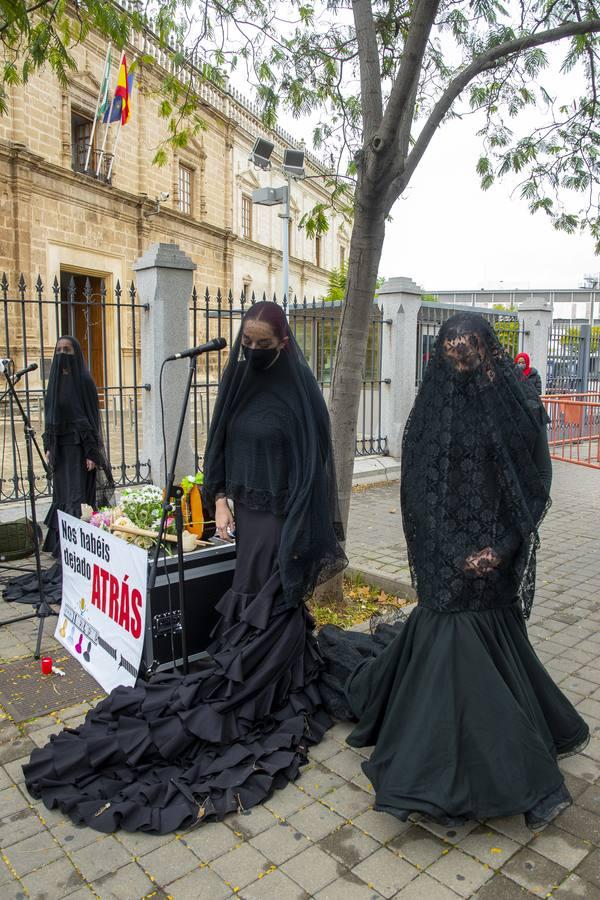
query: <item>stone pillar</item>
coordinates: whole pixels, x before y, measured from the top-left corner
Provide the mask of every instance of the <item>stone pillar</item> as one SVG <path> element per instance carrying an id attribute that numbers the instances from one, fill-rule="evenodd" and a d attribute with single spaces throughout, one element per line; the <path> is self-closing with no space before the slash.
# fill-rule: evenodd
<path id="1" fill-rule="evenodd" d="M 386 281 L 379 290 L 378 302 L 382 305 L 384 320 L 391 320 L 391 325 L 384 328 L 382 352 L 382 377 L 387 383 L 382 384 L 382 434 L 387 434 L 389 455 L 400 459 L 402 438 L 406 422 L 414 401 L 416 390 L 417 340 L 417 323 L 421 301 L 422 289 L 409 278 L 396 277 Z"/>
<path id="2" fill-rule="evenodd" d="M 148 311 L 142 313 L 141 336 L 141 354 L 142 382 L 151 386 L 150 392 L 143 397 L 143 458 L 150 460 L 152 479 L 155 484 L 165 486 L 165 459 L 162 439 L 159 382 L 160 367 L 165 357 L 188 348 L 190 342 L 189 327 L 189 309 L 196 264 L 175 244 L 160 243 L 152 245 L 134 264 L 139 303 L 148 305 Z M 189 365 L 189 360 L 177 360 L 166 364 L 163 377 L 163 389 L 167 454 L 166 464 L 170 463 L 184 395 Z M 191 442 L 190 413 L 189 408 L 183 432 L 176 471 L 178 478 L 195 471 L 195 461 Z"/>
<path id="3" fill-rule="evenodd" d="M 550 304 L 544 303 L 537 299 L 533 298 L 519 304 L 518 313 L 520 328 L 525 332 L 524 336 L 523 351 L 529 354 L 532 366 L 536 368 L 540 374 L 542 382 L 542 392 L 545 393 L 546 387 L 549 335 L 552 324 L 552 310 Z"/>

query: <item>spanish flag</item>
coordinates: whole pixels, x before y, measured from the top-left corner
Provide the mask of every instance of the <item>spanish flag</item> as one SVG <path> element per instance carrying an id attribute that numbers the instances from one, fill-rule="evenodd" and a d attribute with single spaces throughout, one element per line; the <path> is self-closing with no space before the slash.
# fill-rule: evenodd
<path id="1" fill-rule="evenodd" d="M 122 121 L 122 117 L 123 97 L 115 94 L 114 98 L 106 110 L 103 117 L 103 123 L 106 124 Z M 128 90 L 128 115 L 131 115 L 131 98 L 133 93 L 134 83 L 134 72 L 128 72 L 127 80 Z"/>
<path id="2" fill-rule="evenodd" d="M 115 98 L 121 97 L 121 124 L 125 125 L 129 119 L 130 111 L 130 102 L 129 85 L 127 73 L 127 63 L 125 54 L 123 54 L 119 71 L 116 90 L 115 88 Z"/>

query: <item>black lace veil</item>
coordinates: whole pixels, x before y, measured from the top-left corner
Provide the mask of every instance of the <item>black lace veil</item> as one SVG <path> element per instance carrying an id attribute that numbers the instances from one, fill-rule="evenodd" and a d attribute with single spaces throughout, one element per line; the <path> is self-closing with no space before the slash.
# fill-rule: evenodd
<path id="1" fill-rule="evenodd" d="M 58 340 L 67 340 L 73 345 L 74 355 L 54 353 L 45 396 L 45 430 L 43 435 L 44 447 L 49 452 L 51 469 L 56 466 L 60 453 L 61 439 L 71 434 L 83 448 L 85 457 L 96 463 L 96 509 L 110 504 L 114 487 L 114 482 L 109 462 L 105 451 L 97 389 L 92 377 L 85 363 L 80 343 L 74 336 L 64 335 Z"/>
<path id="2" fill-rule="evenodd" d="M 244 321 L 231 350 L 229 360 L 223 374 L 208 437 L 204 463 L 204 488 L 209 501 L 221 492 L 253 509 L 266 510 L 285 516 L 278 558 L 283 590 L 283 607 L 295 606 L 308 599 L 315 587 L 341 571 L 348 561 L 340 544 L 343 540 L 328 411 L 315 378 L 279 307 L 267 300 L 253 305 L 245 316 L 270 319 L 276 311 L 281 320 L 289 343 L 267 370 L 256 370 L 243 356 L 241 343 Z M 261 440 L 260 429 L 269 435 L 268 441 Z"/>
<path id="3" fill-rule="evenodd" d="M 454 315 L 443 325 L 403 436 L 401 499 L 404 527 L 413 581 L 421 602 L 444 609 L 484 608 L 505 605 L 519 598 L 525 617 L 529 616 L 533 600 L 535 573 L 535 550 L 539 544 L 538 529 L 550 500 L 535 460 L 535 446 L 545 425 L 541 404 L 520 382 L 512 361 L 502 348 L 490 324 L 482 316 L 467 312 Z"/>

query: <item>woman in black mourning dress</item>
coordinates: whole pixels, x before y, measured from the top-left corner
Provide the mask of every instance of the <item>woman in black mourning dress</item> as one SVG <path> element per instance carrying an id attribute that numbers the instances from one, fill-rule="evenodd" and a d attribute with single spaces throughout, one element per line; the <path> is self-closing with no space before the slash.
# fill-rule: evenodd
<path id="1" fill-rule="evenodd" d="M 107 833 L 121 829 L 163 834 L 252 807 L 296 777 L 311 744 L 317 743 L 331 722 L 322 709 L 319 688 L 321 661 L 305 601 L 317 583 L 340 571 L 346 560 L 339 543 L 341 537 L 328 415 L 319 388 L 292 335 L 282 310 L 273 303 L 257 303 L 247 311 L 222 379 L 207 446 L 204 486 L 217 502 L 216 522 L 219 535 L 226 538 L 235 528 L 226 498 L 234 502 L 237 562 L 233 585 L 216 606 L 220 614 L 206 664 L 190 675 L 164 674 L 131 688 L 119 687 L 89 713 L 83 726 L 62 732 L 45 747 L 35 751 L 24 769 L 28 790 L 51 808 L 59 807 L 75 821 Z"/>
<path id="2" fill-rule="evenodd" d="M 66 335 L 60 338 L 56 345 L 45 398 L 45 428 L 43 442 L 47 460 L 51 469 L 53 485 L 52 505 L 46 518 L 48 530 L 43 549 L 58 555 L 60 549 L 57 512 L 62 511 L 80 519 L 83 503 L 95 510 L 108 503 L 113 484 L 112 474 L 106 456 L 103 442 L 97 388 L 85 363 L 81 347 L 76 338 Z"/>
<path id="3" fill-rule="evenodd" d="M 401 502 L 405 535 L 418 605 L 403 626 L 383 626 L 375 636 L 347 635 L 328 625 L 318 638 L 328 663 L 324 689 L 331 708 L 359 721 L 347 740 L 352 747 L 376 746 L 363 768 L 376 791 L 376 807 L 404 819 L 417 812 L 446 825 L 523 813 L 530 828 L 541 828 L 572 802 L 556 759 L 582 749 L 589 736 L 589 728 L 549 676 L 528 641 L 525 625 L 533 600 L 538 529 L 548 505 L 552 473 L 542 404 L 533 392 L 525 390 L 489 324 L 480 315 L 463 313 L 451 317 L 443 326 L 405 430 L 402 455 Z M 348 672 L 344 695 L 338 690 Z"/>
<path id="4" fill-rule="evenodd" d="M 75 337 L 66 335 L 60 337 L 56 345 L 45 396 L 45 429 L 43 435 L 43 444 L 52 479 L 52 503 L 45 520 L 48 530 L 42 549 L 59 558 L 60 550 L 58 512 L 62 511 L 77 518 L 81 517 L 83 503 L 96 510 L 111 503 L 114 483 L 103 440 L 97 388 L 85 362 L 80 344 Z M 28 574 L 11 579 L 6 586 L 4 595 L 6 600 L 36 604 L 40 601 L 37 576 Z M 62 572 L 60 558 L 56 563 L 43 571 L 44 598 L 50 602 L 60 602 L 62 594 Z"/>

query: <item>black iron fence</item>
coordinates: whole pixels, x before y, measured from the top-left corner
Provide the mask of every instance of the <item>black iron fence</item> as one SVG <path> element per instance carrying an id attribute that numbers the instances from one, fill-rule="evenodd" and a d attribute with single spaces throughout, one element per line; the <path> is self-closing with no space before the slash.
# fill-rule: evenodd
<path id="1" fill-rule="evenodd" d="M 547 394 L 586 393 L 600 390 L 600 326 L 592 326 L 588 323 L 555 320 L 550 327 L 547 363 Z"/>
<path id="2" fill-rule="evenodd" d="M 331 381 L 336 344 L 343 304 L 315 300 L 298 302 L 295 297 L 293 302 L 283 304 L 292 330 L 327 400 Z M 385 320 L 382 307 L 374 303 L 369 333 L 367 351 L 363 365 L 363 381 L 359 409 L 356 454 L 361 456 L 387 453 L 387 436 L 382 433 L 381 362 L 383 329 L 390 326 Z M 207 289 L 201 296 L 194 288 L 190 310 L 193 345 L 218 337 L 225 337 L 229 348 L 233 344 L 244 313 L 256 300 L 267 298 L 241 295 L 238 301 L 231 292 L 224 296 L 220 291 L 212 298 Z M 197 464 L 201 468 L 206 438 L 223 367 L 227 359 L 228 350 L 216 355 L 206 355 L 199 361 L 191 399 L 194 428 L 194 447 Z"/>
<path id="3" fill-rule="evenodd" d="M 62 333 L 77 337 L 98 390 L 105 442 L 117 486 L 146 483 L 152 479 L 150 461 L 143 458 L 142 429 L 144 399 L 152 385 L 141 383 L 141 317 L 147 307 L 139 303 L 133 282 L 125 291 L 118 282 L 112 287 L 106 279 L 63 271 L 47 290 L 40 277 L 31 288 L 22 275 L 13 287 L 4 274 L 0 281 L 4 354 L 19 369 L 35 362 L 39 367 L 20 381 L 16 389 L 41 444 L 44 421 L 44 399 L 56 340 Z M 326 397 L 328 396 L 342 308 L 340 303 L 296 301 L 284 306 L 293 331 Z M 364 365 L 356 448 L 357 455 L 386 454 L 388 440 L 381 427 L 381 358 L 383 330 L 387 325 L 381 307 L 374 304 Z M 10 396 L 0 400 L 0 504 L 22 499 L 27 489 L 24 426 Z M 200 295 L 194 288 L 190 310 L 190 339 L 193 346 L 217 336 L 224 336 L 231 347 L 245 311 L 257 298 L 243 296 L 235 303 L 232 294 Z M 228 352 L 208 354 L 199 360 L 190 405 L 197 464 L 201 465 L 206 437 L 223 368 Z M 36 493 L 41 497 L 51 494 L 40 461 L 36 462 Z"/>
<path id="4" fill-rule="evenodd" d="M 428 301 L 424 301 L 419 311 L 417 329 L 417 345 L 416 386 L 419 387 L 442 324 L 453 315 L 461 310 L 479 313 L 491 323 L 498 338 L 508 355 L 513 358 L 523 350 L 525 337 L 527 333 L 523 328 L 516 314 L 499 310 L 468 307 L 460 307 Z"/>
<path id="5" fill-rule="evenodd" d="M 10 285 L 5 274 L 0 281 L 4 354 L 14 362 L 15 370 L 35 362 L 39 368 L 18 382 L 17 392 L 40 442 L 44 424 L 44 399 L 56 340 L 62 334 L 69 334 L 77 338 L 98 389 L 105 443 L 117 486 L 147 482 L 151 476 L 149 463 L 141 458 L 141 428 L 144 393 L 150 387 L 140 383 L 140 318 L 143 308 L 138 302 L 134 285 L 124 291 L 118 281 L 110 292 L 105 279 L 62 271 L 47 291 L 39 276 L 32 289 L 22 275 L 15 286 Z M 9 396 L 0 401 L 0 503 L 19 500 L 27 489 L 24 428 L 18 410 Z M 39 496 L 48 496 L 51 489 L 38 460 L 36 466 L 36 491 Z"/>

